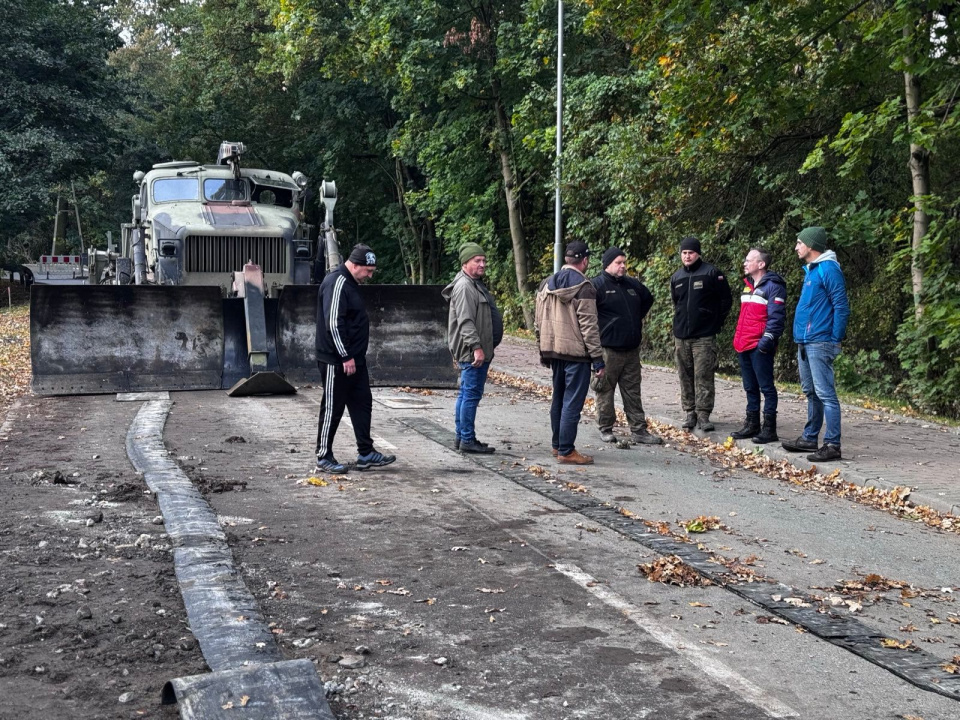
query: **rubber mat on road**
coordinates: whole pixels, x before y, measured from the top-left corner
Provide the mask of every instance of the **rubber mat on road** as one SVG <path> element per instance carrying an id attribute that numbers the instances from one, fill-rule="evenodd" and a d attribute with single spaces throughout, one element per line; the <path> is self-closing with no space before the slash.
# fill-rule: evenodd
<path id="1" fill-rule="evenodd" d="M 310 661 L 284 661 L 283 655 L 261 614 L 259 606 L 234 565 L 232 553 L 214 512 L 189 478 L 169 456 L 163 442 L 163 429 L 172 403 L 168 401 L 145 402 L 128 431 L 126 441 L 128 457 L 157 498 L 174 551 L 174 565 L 191 630 L 212 673 L 173 680 L 163 689 L 163 703 L 179 702 L 181 718 L 226 718 L 241 713 L 244 718 L 295 720 L 302 718 L 333 719 L 315 668 Z"/>
<path id="2" fill-rule="evenodd" d="M 918 687 L 960 701 L 960 675 L 950 673 L 943 669 L 947 662 L 913 645 L 908 648 L 888 647 L 881 644 L 887 635 L 854 618 L 817 612 L 816 600 L 798 589 L 779 583 L 760 582 L 752 583 L 732 582 L 725 566 L 717 562 L 714 554 L 672 537 L 659 534 L 645 525 L 643 519 L 631 512 L 629 517 L 617 506 L 568 489 L 522 467 L 505 466 L 503 460 L 495 455 L 462 455 L 467 459 L 523 487 L 539 494 L 658 553 L 677 556 L 703 577 L 792 624 L 799 626 L 827 642 L 847 650 Z M 399 419 L 403 424 L 430 439 L 453 450 L 455 438 L 454 433 L 427 419 L 410 417 Z M 785 602 L 783 598 L 790 598 L 793 602 Z"/>
<path id="3" fill-rule="evenodd" d="M 317 681 L 316 669 L 309 660 L 300 659 L 174 679 L 164 687 L 162 700 L 164 704 L 179 703 L 180 716 L 185 720 L 226 720 L 241 717 L 247 720 L 335 720 L 326 703 L 322 688 Z"/>

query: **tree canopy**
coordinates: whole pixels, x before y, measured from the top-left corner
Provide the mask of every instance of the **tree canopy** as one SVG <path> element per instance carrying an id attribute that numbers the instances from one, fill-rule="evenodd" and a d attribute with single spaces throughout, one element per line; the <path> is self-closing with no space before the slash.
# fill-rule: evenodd
<path id="1" fill-rule="evenodd" d="M 5 57 L 0 110 L 0 168 L 7 190 L 0 202 L 7 218 L 0 250 L 8 259 L 51 233 L 55 194 L 75 182 L 85 224 L 100 234 L 126 219 L 131 171 L 172 158 L 209 159 L 224 138 L 246 142 L 258 163 L 338 181 L 341 243 L 368 242 L 379 251 L 390 282 L 443 282 L 455 272 L 457 246 L 471 239 L 489 248 L 491 281 L 510 324 L 529 327 L 531 291 L 552 267 L 557 3 L 538 0 L 239 0 L 125 0 L 97 5 L 55 0 L 27 0 L 16 5 L 18 21 L 0 30 Z M 956 7 L 936 0 L 768 0 L 755 2 L 574 0 L 566 4 L 564 150 L 561 167 L 565 238 L 583 239 L 598 251 L 617 244 L 658 299 L 644 336 L 646 356 L 668 356 L 671 312 L 666 281 L 678 264 L 678 240 L 689 233 L 701 237 L 706 258 L 731 274 L 752 245 L 767 247 L 787 282 L 793 307 L 803 274 L 793 249 L 798 229 L 813 224 L 825 226 L 847 277 L 854 315 L 837 372 L 845 388 L 896 396 L 922 409 L 960 416 L 960 74 Z M 779 352 L 779 373 L 795 378 L 793 353 Z M 724 363 L 735 368 L 728 343 Z"/>

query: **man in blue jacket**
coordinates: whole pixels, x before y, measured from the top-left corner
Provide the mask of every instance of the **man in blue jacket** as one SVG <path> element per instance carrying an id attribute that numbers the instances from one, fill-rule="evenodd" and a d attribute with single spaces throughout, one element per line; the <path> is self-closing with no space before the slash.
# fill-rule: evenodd
<path id="1" fill-rule="evenodd" d="M 835 253 L 827 248 L 827 234 L 823 227 L 809 227 L 802 230 L 797 237 L 796 251 L 800 259 L 806 263 L 805 277 L 794 320 L 793 337 L 798 346 L 798 362 L 802 389 L 807 398 L 807 422 L 801 436 L 795 441 L 783 441 L 782 446 L 790 452 L 814 451 L 806 457 L 812 462 L 822 462 L 841 459 L 841 425 L 840 406 L 835 387 L 834 360 L 840 352 L 850 313 L 844 278 Z M 818 436 L 825 419 L 826 423 L 823 445 L 818 447 Z"/>

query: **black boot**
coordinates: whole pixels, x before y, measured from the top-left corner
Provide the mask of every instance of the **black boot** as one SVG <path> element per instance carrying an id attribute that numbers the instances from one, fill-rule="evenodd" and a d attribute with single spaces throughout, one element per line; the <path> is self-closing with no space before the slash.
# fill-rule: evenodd
<path id="1" fill-rule="evenodd" d="M 760 411 L 746 411 L 744 426 L 740 429 L 730 434 L 735 439 L 743 439 L 754 436 L 761 431 L 760 418 Z"/>
<path id="2" fill-rule="evenodd" d="M 763 426 L 759 434 L 752 438 L 753 442 L 759 444 L 765 444 L 779 440 L 777 433 L 777 417 L 775 414 L 771 415 L 765 414 L 763 417 Z"/>

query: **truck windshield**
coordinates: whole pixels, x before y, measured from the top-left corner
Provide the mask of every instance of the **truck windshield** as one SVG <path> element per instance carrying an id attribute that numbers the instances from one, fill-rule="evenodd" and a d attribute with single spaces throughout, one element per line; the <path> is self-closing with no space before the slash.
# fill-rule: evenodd
<path id="1" fill-rule="evenodd" d="M 197 178 L 167 178 L 154 181 L 153 186 L 153 202 L 184 201 L 195 201 L 199 199 L 199 184 Z"/>
<path id="2" fill-rule="evenodd" d="M 244 180 L 226 179 L 205 179 L 203 183 L 204 195 L 207 200 L 214 201 L 225 201 L 242 200 L 246 199 L 246 184 Z"/>

